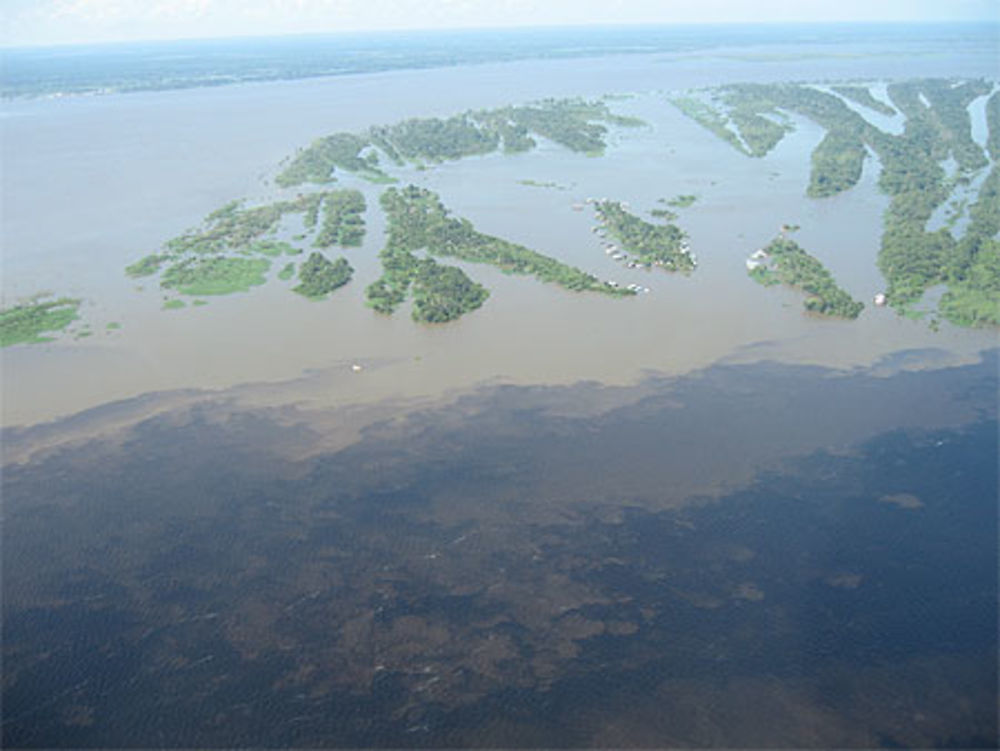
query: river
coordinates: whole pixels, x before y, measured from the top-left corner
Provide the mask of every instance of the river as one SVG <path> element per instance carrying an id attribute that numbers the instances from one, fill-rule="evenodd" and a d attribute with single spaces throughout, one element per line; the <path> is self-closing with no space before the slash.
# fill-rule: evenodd
<path id="1" fill-rule="evenodd" d="M 911 46 L 875 52 L 861 44 L 858 49 L 758 48 L 477 65 L 191 90 L 6 102 L 2 117 L 4 300 L 11 301 L 46 290 L 83 298 L 94 336 L 41 346 L 20 346 L 4 351 L 3 425 L 27 425 L 142 393 L 192 387 L 218 389 L 242 383 L 287 381 L 321 370 L 336 376 L 353 362 L 367 366 L 361 377 L 333 382 L 322 398 L 332 404 L 375 402 L 388 397 L 433 397 L 495 379 L 516 383 L 633 382 L 644 372 L 682 373 L 725 358 L 766 358 L 844 366 L 866 364 L 893 350 L 935 347 L 964 362 L 995 341 L 994 333 L 943 327 L 939 333 L 870 305 L 857 322 L 825 321 L 802 315 L 797 293 L 758 287 L 746 278 L 743 259 L 787 222 L 803 226 L 795 239 L 822 260 L 851 294 L 868 302 L 883 285 L 874 263 L 886 199 L 875 187 L 878 163 L 869 158 L 862 183 L 846 194 L 818 202 L 804 198 L 810 152 L 822 134 L 806 120 L 765 159 L 745 158 L 687 119 L 665 101 L 670 92 L 725 82 L 990 75 L 992 56 L 974 45 L 948 55 Z M 124 278 L 122 268 L 234 198 L 268 199 L 280 161 L 319 135 L 418 116 L 444 115 L 542 98 L 637 93 L 633 99 L 611 101 L 612 110 L 642 117 L 649 127 L 614 130 L 606 156 L 591 159 L 548 144 L 526 155 L 477 157 L 402 176 L 436 190 L 450 208 L 487 231 L 625 283 L 638 280 L 653 292 L 627 301 L 579 295 L 479 267 L 466 270 L 494 291 L 484 308 L 448 326 L 420 327 L 404 311 L 386 319 L 363 307 L 363 288 L 379 274 L 375 255 L 383 242 L 376 187 L 346 177 L 367 194 L 369 231 L 364 246 L 347 254 L 358 270 L 354 282 L 325 304 L 308 303 L 275 287 L 213 300 L 207 307 L 165 312 L 156 286 Z M 591 232 L 593 216 L 570 207 L 590 195 L 626 200 L 641 212 L 681 192 L 700 196 L 678 219 L 700 260 L 698 272 L 688 278 L 623 271 L 607 260 Z M 527 186 L 523 180 L 555 183 L 565 190 Z"/>

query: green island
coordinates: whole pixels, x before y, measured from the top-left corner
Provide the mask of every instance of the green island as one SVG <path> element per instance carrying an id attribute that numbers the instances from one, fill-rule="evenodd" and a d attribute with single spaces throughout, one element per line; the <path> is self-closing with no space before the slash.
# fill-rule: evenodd
<path id="1" fill-rule="evenodd" d="M 379 168 L 378 154 L 370 149 L 372 142 L 370 138 L 350 133 L 336 133 L 316 140 L 308 147 L 299 150 L 291 160 L 289 165 L 274 179 L 281 188 L 308 183 L 327 183 L 334 182 L 333 172 L 335 168 L 354 173 L 372 182 L 390 182 L 394 180 Z"/>
<path id="2" fill-rule="evenodd" d="M 691 95 L 671 98 L 670 102 L 688 116 L 745 154 L 752 157 L 763 157 L 792 129 L 792 125 L 773 102 L 764 97 L 759 97 L 748 87 L 739 91 L 739 95 L 734 95 L 734 87 L 722 87 L 706 92 L 697 92 L 700 96 Z"/>
<path id="3" fill-rule="evenodd" d="M 781 284 L 806 292 L 808 296 L 803 304 L 807 311 L 826 316 L 856 319 L 864 307 L 863 303 L 853 300 L 850 295 L 838 286 L 829 272 L 817 259 L 809 254 L 795 242 L 779 236 L 764 248 L 756 252 L 748 264 L 748 273 L 751 278 L 766 286 Z"/>
<path id="4" fill-rule="evenodd" d="M 202 225 L 166 242 L 160 252 L 149 255 L 126 267 L 125 274 L 134 278 L 158 275 L 161 288 L 190 296 L 222 295 L 246 291 L 267 282 L 272 258 L 301 255 L 301 248 L 275 237 L 287 216 L 300 216 L 305 233 L 297 236 L 306 239 L 315 232 L 314 245 L 325 248 L 335 243 L 345 246 L 360 245 L 365 229 L 362 214 L 366 208 L 363 196 L 358 190 L 332 190 L 301 195 L 293 199 L 247 208 L 238 201 L 231 202 L 208 215 Z M 278 274 L 279 279 L 286 280 L 295 276 L 294 264 L 286 264 Z M 165 308 L 174 309 L 182 306 L 171 301 Z M 324 219 L 317 232 L 321 210 Z"/>
<path id="5" fill-rule="evenodd" d="M 595 211 L 599 220 L 608 233 L 621 244 L 621 249 L 634 257 L 633 262 L 648 267 L 654 266 L 668 271 L 689 273 L 696 268 L 696 261 L 686 242 L 686 234 L 674 224 L 652 224 L 627 211 L 619 201 L 600 201 L 595 203 Z"/>
<path id="6" fill-rule="evenodd" d="M 978 199 L 969 209 L 970 220 L 963 238 L 954 246 L 952 268 L 947 273 L 948 287 L 939 304 L 940 313 L 948 320 L 959 325 L 987 325 L 1000 326 L 1000 222 L 1000 168 L 994 166 L 980 187 Z"/>
<path id="7" fill-rule="evenodd" d="M 642 121 L 613 114 L 604 102 L 578 99 L 548 99 L 537 103 L 489 110 L 469 111 L 447 118 L 412 118 L 392 125 L 372 127 L 362 133 L 337 133 L 316 140 L 309 146 L 298 151 L 276 179 L 278 186 L 287 187 L 309 182 L 322 184 L 333 181 L 336 170 L 352 173 L 373 183 L 396 182 L 380 165 L 383 156 L 395 165 L 435 163 L 491 153 L 501 149 L 506 153 L 518 153 L 531 150 L 537 146 L 536 136 L 546 138 L 574 151 L 598 156 L 604 151 L 607 126 L 634 127 L 643 125 Z"/>
<path id="8" fill-rule="evenodd" d="M 978 98 L 987 96 L 988 149 L 993 158 L 1000 135 L 1000 107 L 992 83 L 981 80 L 919 79 L 888 84 L 887 93 L 896 110 L 906 118 L 902 134 L 894 135 L 877 129 L 837 96 L 802 84 L 737 84 L 713 90 L 709 105 L 703 95 L 694 111 L 673 100 L 685 112 L 746 154 L 740 143 L 749 139 L 742 129 L 747 118 L 734 116 L 734 112 L 766 114 L 781 110 L 805 116 L 825 129 L 826 134 L 813 153 L 808 195 L 821 199 L 852 188 L 861 176 L 863 160 L 870 149 L 882 165 L 878 186 L 890 197 L 877 264 L 887 281 L 887 302 L 905 315 L 930 287 L 946 286 L 939 308 L 940 315 L 958 325 L 997 325 L 1000 313 L 996 290 L 1000 283 L 994 248 L 1000 215 L 993 172 L 982 183 L 964 235 L 956 239 L 947 226 L 934 231 L 926 230 L 932 214 L 949 199 L 956 185 L 966 185 L 990 163 L 980 146 L 972 139 L 969 105 Z M 942 163 L 952 158 L 958 170 L 949 177 Z M 861 87 L 852 87 L 850 99 L 864 98 Z"/>
<path id="9" fill-rule="evenodd" d="M 421 258 L 414 254 L 422 250 L 432 256 L 449 257 L 469 262 L 493 265 L 506 273 L 533 276 L 543 282 L 551 282 L 575 291 L 593 291 L 616 296 L 633 295 L 632 291 L 615 288 L 583 271 L 519 245 L 478 232 L 468 220 L 451 217 L 437 195 L 428 190 L 411 185 L 403 189 L 390 188 L 381 196 L 381 204 L 387 218 L 388 229 L 386 247 L 379 253 L 383 266 L 383 275 L 366 289 L 367 303 L 378 312 L 391 313 L 407 298 L 412 286 L 414 294 L 413 319 L 425 322 L 441 322 L 451 320 L 479 307 L 486 299 L 488 292 L 456 267 L 443 266 L 432 258 Z"/>
<path id="10" fill-rule="evenodd" d="M 518 180 L 518 184 L 530 187 L 542 188 L 560 190 L 567 190 L 566 186 L 561 185 L 557 183 L 548 181 L 536 181 L 532 179 L 524 179 Z"/>
<path id="11" fill-rule="evenodd" d="M 314 242 L 315 247 L 325 248 L 335 244 L 345 247 L 356 247 L 361 245 L 366 227 L 362 215 L 366 208 L 364 196 L 360 191 L 353 189 L 327 192 L 323 200 L 323 224 Z"/>
<path id="12" fill-rule="evenodd" d="M 812 166 L 809 185 L 806 192 L 809 197 L 820 198 L 834 195 L 853 187 L 860 179 L 867 154 L 863 141 L 855 135 L 837 131 L 828 131 L 811 156 Z"/>
<path id="13" fill-rule="evenodd" d="M 0 348 L 23 343 L 41 343 L 53 341 L 55 337 L 46 335 L 62 332 L 78 319 L 81 300 L 64 297 L 52 300 L 43 300 L 35 299 L 0 310 Z"/>
<path id="14" fill-rule="evenodd" d="M 687 208 L 694 204 L 699 198 L 693 194 L 680 194 L 669 200 L 659 199 L 668 206 L 675 208 Z"/>
<path id="15" fill-rule="evenodd" d="M 341 257 L 332 262 L 321 253 L 314 251 L 300 267 L 298 277 L 301 283 L 292 290 L 312 300 L 324 299 L 332 292 L 350 281 L 354 271 L 345 257 Z"/>

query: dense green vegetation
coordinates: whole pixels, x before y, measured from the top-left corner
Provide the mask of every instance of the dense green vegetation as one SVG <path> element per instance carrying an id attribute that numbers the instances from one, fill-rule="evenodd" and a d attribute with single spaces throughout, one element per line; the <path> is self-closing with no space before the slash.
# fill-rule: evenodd
<path id="1" fill-rule="evenodd" d="M 767 154 L 784 136 L 792 128 L 788 124 L 776 122 L 771 118 L 755 112 L 749 108 L 735 108 L 731 113 L 731 118 L 752 157 L 761 157 Z"/>
<path id="2" fill-rule="evenodd" d="M 537 146 L 534 135 L 544 137 L 575 151 L 594 155 L 602 153 L 605 146 L 606 124 L 628 127 L 642 125 L 638 119 L 613 115 L 604 102 L 575 99 L 549 99 L 538 103 L 490 110 L 470 111 L 447 118 L 413 118 L 391 125 L 373 127 L 363 133 L 339 133 L 319 139 L 296 154 L 290 163 L 276 178 L 278 184 L 285 187 L 309 182 L 324 183 L 332 181 L 336 169 L 357 174 L 374 182 L 393 182 L 392 178 L 379 168 L 379 152 L 396 165 L 433 163 L 492 153 L 502 148 L 505 153 L 525 152 Z"/>
<path id="3" fill-rule="evenodd" d="M 1000 232 L 1000 167 L 994 166 L 980 187 L 978 198 L 969 211 L 970 222 L 965 234 L 955 246 L 946 275 L 950 286 L 940 302 L 941 313 L 949 320 L 960 325 L 1000 325 Z"/>
<path id="4" fill-rule="evenodd" d="M 653 265 L 671 271 L 692 272 L 695 267 L 695 261 L 687 249 L 685 233 L 673 224 L 652 224 L 625 210 L 619 201 L 602 201 L 595 204 L 595 209 L 598 217 L 610 235 L 620 243 L 622 250 L 632 255 L 639 262 L 648 266 Z"/>
<path id="5" fill-rule="evenodd" d="M 293 288 L 295 292 L 312 299 L 322 299 L 333 291 L 349 282 L 353 274 L 353 269 L 345 258 L 341 257 L 332 262 L 322 254 L 314 251 L 299 269 L 299 275 L 300 284 Z"/>
<path id="6" fill-rule="evenodd" d="M 221 295 L 248 290 L 252 287 L 266 283 L 266 274 L 270 266 L 270 261 L 260 258 L 229 257 L 224 256 L 188 257 L 165 269 L 161 279 L 161 286 L 188 295 Z"/>
<path id="7" fill-rule="evenodd" d="M 708 111 L 697 118 L 730 143 L 738 140 L 728 127 L 726 111 L 773 112 L 783 110 L 805 115 L 828 131 L 814 153 L 808 194 L 815 197 L 829 196 L 852 187 L 860 177 L 866 150 L 871 149 L 882 163 L 879 186 L 890 198 L 877 265 L 888 281 L 888 302 L 903 313 L 931 287 L 941 284 L 949 286 L 941 304 L 942 313 L 955 322 L 965 325 L 994 322 L 998 316 L 993 287 L 992 240 L 998 231 L 991 217 L 997 215 L 995 178 L 991 175 L 983 182 L 973 218 L 963 238 L 955 240 L 947 226 L 929 233 L 926 226 L 934 211 L 947 201 L 955 184 L 967 183 L 989 163 L 982 149 L 972 138 L 968 107 L 976 98 L 991 94 L 994 85 L 982 80 L 959 81 L 923 79 L 889 84 L 887 91 L 894 107 L 906 117 L 903 134 L 891 135 L 874 127 L 835 96 L 807 86 L 792 84 L 746 84 L 724 87 L 713 92 L 718 111 L 699 100 Z M 992 95 L 986 106 L 992 134 L 996 132 L 999 105 Z M 959 172 L 949 179 L 942 164 L 949 156 L 955 160 Z M 856 89 L 848 95 L 855 100 L 866 98 Z"/>
<path id="8" fill-rule="evenodd" d="M 995 161 L 1000 161 L 1000 90 L 996 90 L 989 98 L 986 105 L 986 114 L 988 131 L 987 140 L 987 150 L 991 159 Z"/>
<path id="9" fill-rule="evenodd" d="M 764 97 L 757 96 L 757 92 L 754 88 L 725 87 L 711 91 L 711 101 L 689 97 L 679 97 L 669 100 L 687 115 L 748 156 L 763 157 L 793 128 L 781 114 L 773 102 Z M 730 123 L 735 127 L 735 131 L 729 127 Z"/>
<path id="10" fill-rule="evenodd" d="M 365 226 L 362 215 L 366 208 L 364 195 L 356 189 L 326 192 L 323 202 L 323 225 L 316 238 L 314 244 L 318 247 L 324 248 L 336 244 L 346 247 L 360 246 L 364 236 Z"/>
<path id="11" fill-rule="evenodd" d="M 424 249 L 432 255 L 451 257 L 466 261 L 493 265 L 507 273 L 533 276 L 543 282 L 551 282 L 575 291 L 596 291 L 607 294 L 620 295 L 624 292 L 611 290 L 607 285 L 592 275 L 519 245 L 478 232 L 468 220 L 451 217 L 448 211 L 433 192 L 410 185 L 404 190 L 389 189 L 381 198 L 389 221 L 389 245 L 412 251 Z"/>
<path id="12" fill-rule="evenodd" d="M 942 315 L 955 324 L 970 326 L 988 325 L 1000 326 L 1000 241 L 994 238 L 985 241 L 980 248 L 974 263 L 969 266 L 964 278 L 953 282 L 942 298 L 939 308 Z"/>
<path id="13" fill-rule="evenodd" d="M 490 294 L 485 287 L 473 281 L 459 268 L 440 264 L 430 259 L 421 259 L 418 263 L 413 279 L 414 297 L 413 317 L 416 321 L 431 323 L 442 323 L 458 318 L 464 313 L 480 307 Z"/>
<path id="14" fill-rule="evenodd" d="M 348 133 L 337 133 L 316 140 L 308 147 L 300 150 L 285 169 L 275 177 L 275 182 L 283 188 L 308 182 L 317 183 L 328 183 L 334 181 L 333 172 L 337 168 L 376 180 L 392 180 L 378 168 L 378 154 L 370 150 L 362 157 L 362 153 L 370 146 L 370 140 L 364 136 Z"/>
<path id="15" fill-rule="evenodd" d="M 682 112 L 706 129 L 744 153 L 749 152 L 733 130 L 728 127 L 729 120 L 719 110 L 703 100 L 690 96 L 671 98 L 669 101 Z"/>
<path id="16" fill-rule="evenodd" d="M 959 323 L 971 323 L 968 311 L 977 306 L 961 305 L 962 298 L 974 298 L 981 303 L 983 296 L 976 293 L 976 285 L 984 283 L 991 266 L 976 263 L 985 239 L 997 235 L 996 219 L 1000 214 L 996 199 L 996 176 L 990 175 L 980 188 L 980 198 L 970 210 L 971 221 L 964 238 L 957 243 L 946 227 L 930 233 L 925 227 L 933 212 L 948 199 L 952 187 L 940 163 L 951 154 L 960 167 L 959 180 L 969 179 L 962 175 L 985 166 L 986 158 L 972 139 L 967 107 L 973 99 L 990 91 L 990 85 L 977 81 L 952 84 L 939 81 L 916 81 L 889 85 L 889 94 L 895 105 L 908 116 L 903 134 L 895 138 L 880 133 L 872 142 L 884 166 L 879 184 L 892 198 L 886 217 L 879 266 L 889 282 L 888 294 L 891 303 L 903 312 L 920 298 L 929 287 L 945 283 L 950 289 L 942 301 L 954 315 L 948 316 Z M 976 315 L 976 322 L 987 322 L 997 316 Z M 972 266 L 978 266 L 978 273 L 972 274 Z M 959 309 L 965 310 L 967 314 L 957 315 Z"/>
<path id="17" fill-rule="evenodd" d="M 388 149 L 393 158 L 417 162 L 423 160 L 438 162 L 493 152 L 499 147 L 500 137 L 495 130 L 481 127 L 473 120 L 468 112 L 445 119 L 431 118 L 412 118 L 393 125 L 374 128 L 369 132 L 369 138 Z"/>
<path id="18" fill-rule="evenodd" d="M 829 271 L 814 257 L 810 255 L 796 243 L 788 239 L 779 237 L 772 241 L 764 250 L 768 257 L 766 263 L 751 270 L 749 274 L 753 279 L 765 285 L 782 284 L 805 291 L 808 296 L 803 304 L 806 310 L 822 315 L 855 319 L 864 308 L 863 303 L 854 300 L 842 289 L 838 287 Z"/>
<path id="19" fill-rule="evenodd" d="M 813 157 L 810 183 L 817 197 L 830 195 L 853 186 L 860 176 L 859 160 L 863 160 L 863 147 L 859 152 L 859 141 L 863 143 L 865 134 L 874 128 L 836 96 L 799 84 L 735 84 L 714 90 L 713 107 L 701 102 L 705 110 L 695 119 L 704 124 L 711 121 L 711 130 L 743 152 L 753 156 L 763 156 L 791 129 L 791 125 L 781 125 L 781 131 L 770 127 L 764 137 L 748 135 L 740 125 L 749 122 L 750 113 L 778 117 L 782 111 L 801 114 L 815 121 L 836 137 L 821 143 Z M 755 144 L 753 148 L 743 148 L 740 138 L 727 124 L 731 118 L 744 142 Z"/>
<path id="20" fill-rule="evenodd" d="M 325 194 L 313 193 L 288 201 L 282 201 L 251 208 L 241 208 L 240 203 L 234 201 L 210 214 L 206 219 L 202 227 L 189 231 L 168 241 L 165 246 L 165 253 L 160 256 L 160 260 L 173 260 L 184 254 L 217 254 L 250 248 L 253 242 L 275 231 L 284 216 L 288 214 L 310 214 L 316 211 Z M 261 245 L 262 252 L 267 253 L 267 245 Z"/>
<path id="21" fill-rule="evenodd" d="M 507 273 L 530 275 L 542 281 L 555 283 L 573 290 L 586 290 L 615 295 L 630 295 L 631 291 L 614 289 L 591 275 L 519 245 L 477 231 L 469 221 L 451 217 L 435 193 L 412 185 L 404 189 L 388 189 L 380 199 L 388 221 L 387 246 L 379 253 L 383 266 L 383 275 L 366 289 L 368 305 L 380 312 L 391 313 L 406 299 L 412 289 L 415 301 L 413 316 L 417 321 L 440 322 L 453 319 L 480 306 L 486 299 L 488 292 L 471 280 L 461 269 L 444 266 L 432 258 L 419 258 L 416 253 L 423 251 L 431 255 L 493 265 Z"/>
<path id="22" fill-rule="evenodd" d="M 887 116 L 893 116 L 897 114 L 895 109 L 883 102 L 875 98 L 867 87 L 854 85 L 836 85 L 831 87 L 833 91 L 846 99 L 856 102 L 874 111 Z"/>
<path id="23" fill-rule="evenodd" d="M 855 185 L 861 177 L 864 160 L 867 154 L 864 144 L 856 135 L 830 130 L 813 152 L 811 158 L 812 166 L 807 195 L 814 198 L 827 197 L 844 191 Z"/>
<path id="24" fill-rule="evenodd" d="M 285 265 L 279 272 L 277 276 L 279 280 L 286 281 L 292 279 L 295 275 L 295 264 L 290 262 Z"/>
<path id="25" fill-rule="evenodd" d="M 30 301 L 0 310 L 0 348 L 21 343 L 40 343 L 50 341 L 54 338 L 43 334 L 60 332 L 67 328 L 72 322 L 78 319 L 78 312 L 81 301 L 77 299 L 61 298 L 47 301 L 36 300 Z"/>
<path id="26" fill-rule="evenodd" d="M 931 155 L 938 161 L 945 159 L 950 153 L 963 171 L 975 171 L 987 165 L 987 160 L 982 149 L 972 138 L 968 107 L 974 99 L 991 93 L 992 85 L 982 80 L 958 82 L 939 79 L 921 79 L 915 81 L 897 82 L 889 85 L 888 93 L 895 106 L 907 116 L 906 130 L 913 137 L 919 137 L 928 148 Z"/>
<path id="27" fill-rule="evenodd" d="M 367 303 L 376 311 L 385 314 L 391 314 L 403 303 L 412 289 L 414 294 L 412 317 L 415 321 L 429 323 L 442 323 L 453 320 L 480 307 L 490 294 L 487 289 L 472 280 L 459 268 L 441 264 L 431 258 L 420 258 L 405 249 L 387 245 L 380 254 L 383 264 L 383 275 L 366 289 Z"/>
<path id="28" fill-rule="evenodd" d="M 635 121 L 612 115 L 604 102 L 590 102 L 578 99 L 560 100 L 549 99 L 537 104 L 506 108 L 499 113 L 517 133 L 529 132 L 560 144 L 572 151 L 594 155 L 602 153 L 605 147 L 604 137 L 608 129 L 601 122 L 627 126 L 636 125 Z"/>

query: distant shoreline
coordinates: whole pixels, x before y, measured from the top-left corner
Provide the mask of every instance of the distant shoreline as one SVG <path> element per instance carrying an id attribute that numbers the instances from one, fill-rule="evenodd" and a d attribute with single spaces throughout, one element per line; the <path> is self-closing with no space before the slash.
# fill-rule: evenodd
<path id="1" fill-rule="evenodd" d="M 212 87 L 478 64 L 642 54 L 686 54 L 761 45 L 779 45 L 786 48 L 817 43 L 816 32 L 823 32 L 821 44 L 835 50 L 841 43 L 927 45 L 947 49 L 953 40 L 969 41 L 970 35 L 995 46 L 999 26 L 992 22 L 844 24 L 846 23 L 728 24 L 637 27 L 561 27 L 432 31 L 395 31 L 301 34 L 276 37 L 249 37 L 116 42 L 44 46 L 0 47 L 5 73 L 0 84 L 0 96 L 3 100 L 92 96 Z"/>

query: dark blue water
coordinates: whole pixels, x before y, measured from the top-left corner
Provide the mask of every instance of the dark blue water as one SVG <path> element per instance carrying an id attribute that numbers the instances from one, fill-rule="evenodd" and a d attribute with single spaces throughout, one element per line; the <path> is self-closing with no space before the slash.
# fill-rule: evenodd
<path id="1" fill-rule="evenodd" d="M 150 417 L 114 440 L 92 439 L 4 469 L 3 742 L 5 747 L 372 747 L 983 747 L 995 744 L 997 721 L 997 358 L 992 353 L 979 365 L 882 377 L 773 365 L 720 367 L 693 376 L 645 383 L 642 400 L 595 416 L 559 417 L 547 408 L 595 394 L 599 387 L 487 390 L 453 407 L 428 410 L 405 424 L 375 426 L 353 447 L 293 462 L 281 449 L 319 439 L 323 422 L 277 420 L 266 410 L 232 410 L 224 400 Z M 936 394 L 949 393 L 971 416 L 955 428 L 893 428 L 847 446 L 796 453 L 719 497 L 660 505 L 671 489 L 659 473 L 628 467 L 648 479 L 640 494 L 604 492 L 599 480 L 631 457 L 667 464 L 679 430 L 707 456 L 721 444 L 686 428 L 678 415 L 694 415 L 747 441 L 808 426 L 817 414 L 759 407 L 777 386 L 790 406 L 822 393 L 844 414 L 899 392 L 909 395 L 915 413 Z"/>

